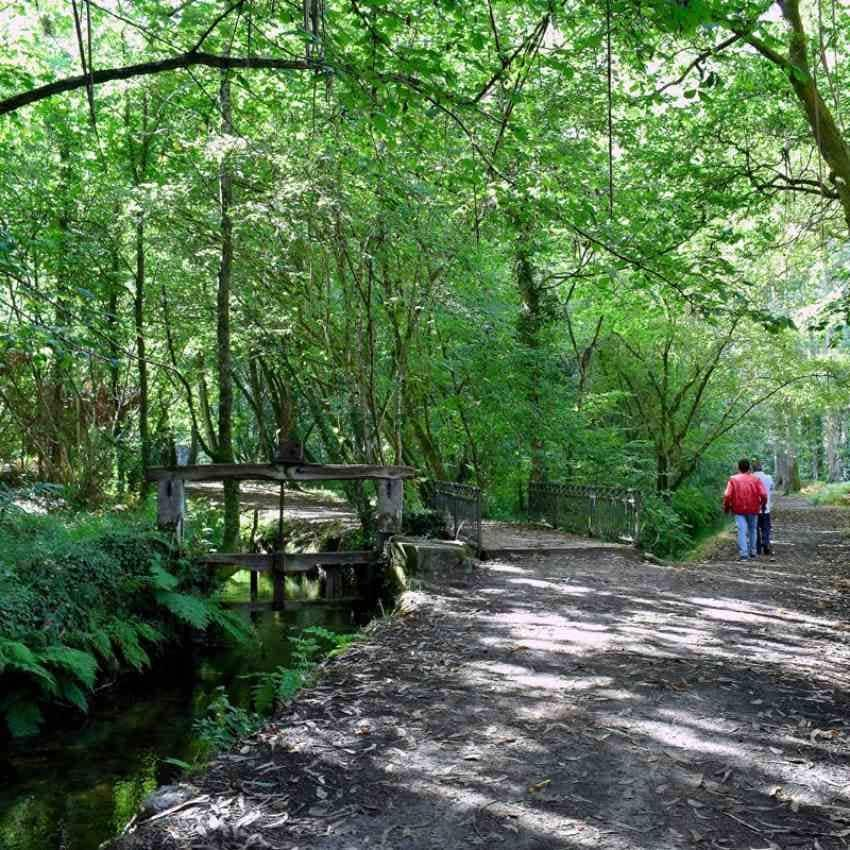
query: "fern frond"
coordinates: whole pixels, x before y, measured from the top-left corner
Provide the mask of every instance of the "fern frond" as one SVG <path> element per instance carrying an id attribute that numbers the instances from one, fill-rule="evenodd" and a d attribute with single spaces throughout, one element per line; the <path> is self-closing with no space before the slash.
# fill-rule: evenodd
<path id="1" fill-rule="evenodd" d="M 86 694 L 74 681 L 66 680 L 61 683 L 60 689 L 61 697 L 65 700 L 78 708 L 85 713 L 88 711 L 88 700 Z"/>
<path id="2" fill-rule="evenodd" d="M 165 591 L 160 591 L 156 593 L 156 601 L 164 607 L 176 618 L 200 630 L 206 629 L 210 621 L 210 604 L 202 599 L 188 594 Z"/>
<path id="3" fill-rule="evenodd" d="M 92 690 L 94 686 L 98 667 L 96 657 L 84 651 L 61 645 L 49 646 L 42 654 L 42 659 L 44 663 L 60 668 L 68 673 L 85 686 L 87 690 Z"/>
<path id="4" fill-rule="evenodd" d="M 115 662 L 116 658 L 113 648 L 109 632 L 103 629 L 98 629 L 86 634 L 84 640 L 85 644 L 99 654 L 103 660 L 109 663 Z"/>
<path id="5" fill-rule="evenodd" d="M 235 612 L 226 610 L 216 603 L 209 603 L 209 620 L 220 628 L 230 639 L 237 643 L 245 643 L 251 640 L 255 635 L 252 625 Z"/>
<path id="6" fill-rule="evenodd" d="M 16 641 L 0 640 L 0 654 L 3 660 L 3 669 L 10 671 L 26 674 L 34 678 L 41 689 L 52 695 L 58 694 L 58 686 L 54 676 L 43 665 L 39 656 L 22 643 Z"/>
<path id="7" fill-rule="evenodd" d="M 127 662 L 138 671 L 150 664 L 150 658 L 140 644 L 137 630 L 133 623 L 121 621 L 117 621 L 109 628 L 114 642 Z"/>
<path id="8" fill-rule="evenodd" d="M 151 585 L 155 590 L 172 591 L 179 585 L 179 579 L 161 566 L 158 558 L 151 563 L 150 575 L 151 577 Z"/>
<path id="9" fill-rule="evenodd" d="M 136 621 L 135 626 L 140 637 L 149 642 L 155 644 L 160 643 L 165 640 L 166 635 L 157 628 L 149 623 L 142 621 Z"/>

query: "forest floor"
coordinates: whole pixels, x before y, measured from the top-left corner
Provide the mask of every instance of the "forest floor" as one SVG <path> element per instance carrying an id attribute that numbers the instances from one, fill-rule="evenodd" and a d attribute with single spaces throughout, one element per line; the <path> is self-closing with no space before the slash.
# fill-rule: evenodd
<path id="1" fill-rule="evenodd" d="M 469 848 L 654 848 L 796 848 L 838 850 L 850 842 L 850 527 L 850 512 L 781 499 L 774 516 L 777 560 L 737 563 L 731 536 L 704 563 L 654 565 L 604 549 L 485 562 L 470 576 L 452 578 L 405 597 L 401 613 L 373 625 L 366 640 L 322 665 L 319 678 L 244 746 L 215 760 L 179 811 L 142 824 L 118 846 L 130 848 L 273 848 L 321 850 Z"/>

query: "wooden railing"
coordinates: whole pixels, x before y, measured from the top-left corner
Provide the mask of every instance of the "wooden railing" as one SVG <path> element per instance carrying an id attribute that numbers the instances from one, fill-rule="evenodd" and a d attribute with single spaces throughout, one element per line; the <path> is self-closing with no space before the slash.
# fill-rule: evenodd
<path id="1" fill-rule="evenodd" d="M 371 567 L 384 557 L 384 545 L 389 537 L 401 531 L 403 508 L 403 481 L 414 476 L 415 470 L 409 467 L 361 465 L 326 465 L 300 463 L 179 465 L 172 467 L 151 467 L 147 473 L 147 480 L 158 482 L 158 525 L 181 539 L 185 521 L 185 482 L 238 480 L 255 480 L 279 482 L 283 488 L 288 481 L 375 480 L 377 490 L 376 518 L 377 542 L 374 550 L 319 553 L 287 553 L 283 545 L 285 537 L 282 533 L 276 551 L 269 553 L 212 553 L 200 559 L 211 567 L 232 566 L 251 571 L 251 603 L 257 604 L 258 573 L 271 573 L 273 589 L 272 607 L 277 610 L 282 609 L 286 601 L 285 576 L 293 574 L 302 574 L 320 567 L 325 575 L 326 599 L 337 595 L 341 567 Z M 283 528 L 283 510 L 281 506 L 280 523 Z"/>
<path id="2" fill-rule="evenodd" d="M 640 531 L 640 494 L 637 490 L 590 485 L 573 485 L 549 482 L 530 482 L 528 489 L 529 516 L 533 519 L 543 519 L 553 526 L 570 532 L 610 541 L 637 544 Z"/>
<path id="3" fill-rule="evenodd" d="M 456 539 L 471 543 L 479 554 L 482 547 L 482 533 L 481 529 L 482 513 L 482 491 L 477 487 L 454 482 L 438 481 L 428 481 L 423 486 L 422 491 L 426 505 L 443 516 L 448 532 Z"/>

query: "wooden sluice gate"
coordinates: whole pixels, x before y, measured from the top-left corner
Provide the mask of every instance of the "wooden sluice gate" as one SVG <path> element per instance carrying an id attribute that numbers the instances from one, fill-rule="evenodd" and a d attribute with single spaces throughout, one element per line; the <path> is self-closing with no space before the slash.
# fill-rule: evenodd
<path id="1" fill-rule="evenodd" d="M 151 467 L 146 474 L 147 479 L 158 483 L 158 501 L 157 518 L 159 527 L 182 539 L 186 515 L 185 482 L 232 481 L 277 481 L 281 486 L 278 519 L 278 533 L 275 551 L 267 553 L 210 553 L 198 559 L 213 568 L 230 566 L 250 571 L 251 607 L 270 604 L 274 611 L 286 607 L 286 577 L 320 570 L 326 594 L 318 601 L 335 600 L 341 603 L 342 569 L 353 568 L 358 571 L 373 571 L 385 559 L 385 545 L 390 537 L 400 532 L 403 513 L 403 481 L 415 476 L 414 468 L 402 466 L 312 464 L 289 456 L 282 450 L 273 462 L 266 464 L 220 464 L 182 465 L 178 454 L 178 464 L 170 467 Z M 288 482 L 339 481 L 372 480 L 376 482 L 376 546 L 370 550 L 325 552 L 285 552 L 285 487 Z M 269 573 L 272 579 L 273 597 L 270 603 L 258 603 L 258 578 L 260 573 Z M 307 603 L 299 599 L 299 606 Z"/>

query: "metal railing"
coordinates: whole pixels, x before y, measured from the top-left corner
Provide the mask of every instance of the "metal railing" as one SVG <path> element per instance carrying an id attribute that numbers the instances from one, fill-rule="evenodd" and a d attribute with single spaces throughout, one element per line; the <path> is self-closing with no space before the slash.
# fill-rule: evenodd
<path id="1" fill-rule="evenodd" d="M 637 544 L 640 530 L 640 493 L 632 489 L 544 482 L 530 482 L 528 489 L 529 514 L 532 518 L 544 519 L 554 527 L 574 533 L 610 541 Z"/>
<path id="2" fill-rule="evenodd" d="M 425 505 L 443 516 L 447 530 L 455 539 L 463 540 L 475 546 L 477 551 L 481 551 L 482 541 L 481 530 L 482 508 L 482 491 L 477 487 L 454 482 L 438 481 L 428 481 L 423 485 L 422 492 Z"/>

